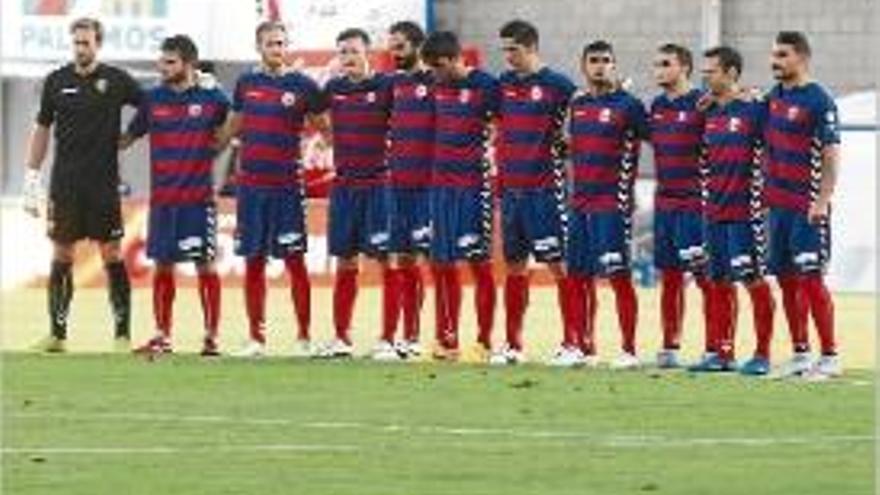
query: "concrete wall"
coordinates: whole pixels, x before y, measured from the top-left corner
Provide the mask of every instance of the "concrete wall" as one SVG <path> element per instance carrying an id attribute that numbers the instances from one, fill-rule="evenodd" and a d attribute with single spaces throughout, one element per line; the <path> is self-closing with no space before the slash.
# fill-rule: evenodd
<path id="1" fill-rule="evenodd" d="M 696 51 L 701 50 L 701 0 L 435 0 L 437 28 L 454 30 L 467 42 L 485 48 L 489 69 L 496 71 L 503 69 L 496 32 L 504 22 L 518 17 L 534 22 L 541 32 L 543 53 L 546 62 L 581 80 L 576 68 L 579 54 L 585 42 L 604 37 L 615 45 L 621 71 L 634 79 L 636 91 L 644 96 L 653 91 L 650 75 L 650 65 L 654 47 L 665 40 L 681 43 Z M 721 40 L 742 50 L 746 61 L 745 83 L 765 85 L 769 82 L 768 55 L 774 34 L 781 29 L 799 29 L 808 33 L 814 48 L 814 75 L 838 94 L 874 87 L 878 55 L 875 0 L 722 0 Z"/>

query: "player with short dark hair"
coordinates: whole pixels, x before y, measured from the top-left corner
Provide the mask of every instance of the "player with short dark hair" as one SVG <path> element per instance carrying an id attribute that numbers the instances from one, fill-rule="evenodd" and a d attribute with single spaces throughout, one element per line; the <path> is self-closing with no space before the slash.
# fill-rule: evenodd
<path id="1" fill-rule="evenodd" d="M 501 222 L 506 272 L 504 291 L 504 305 L 506 313 L 506 342 L 489 360 L 495 364 L 515 364 L 524 360 L 522 338 L 524 318 L 529 299 L 529 273 L 527 264 L 530 257 L 547 265 L 556 280 L 561 317 L 564 328 L 570 324 L 567 307 L 568 291 L 564 268 L 565 141 L 563 131 L 569 101 L 576 88 L 567 77 L 543 64 L 538 53 L 538 30 L 527 21 L 515 20 L 507 23 L 499 30 L 504 56 L 509 69 L 500 76 L 501 98 L 497 127 L 498 133 L 496 155 L 501 187 Z"/>
<path id="2" fill-rule="evenodd" d="M 396 321 L 392 321 L 393 312 L 388 310 L 387 305 L 396 295 L 389 292 L 396 289 L 390 282 L 386 263 L 389 243 L 388 220 L 388 169 L 385 157 L 390 103 L 390 81 L 386 76 L 372 72 L 369 63 L 370 39 L 363 30 L 352 28 L 342 31 L 337 38 L 337 58 L 342 74 L 327 81 L 324 91 L 329 107 L 335 176 L 329 199 L 328 251 L 336 260 L 336 271 L 333 295 L 333 319 L 336 338 L 316 351 L 316 358 L 352 357 L 351 324 L 358 288 L 359 255 L 365 255 L 379 262 L 383 273 L 383 296 L 387 306 L 383 313 L 383 336 Z"/>
<path id="3" fill-rule="evenodd" d="M 198 49 L 187 35 L 174 35 L 163 40 L 158 64 L 162 82 L 146 93 L 138 112 L 129 124 L 123 139 L 124 147 L 145 135 L 149 136 L 151 164 L 151 187 L 147 255 L 156 262 L 153 283 L 153 307 L 156 335 L 137 351 L 151 355 L 171 352 L 172 310 L 176 292 L 175 265 L 181 262 L 194 262 L 197 271 L 199 300 L 202 306 L 205 332 L 201 354 L 205 356 L 219 356 L 217 340 L 220 309 L 221 285 L 214 266 L 216 250 L 216 211 L 213 196 L 213 160 L 217 151 L 218 132 L 225 123 L 229 105 L 228 99 L 219 88 L 200 86 L 197 76 Z"/>
<path id="4" fill-rule="evenodd" d="M 706 232 L 711 283 L 712 343 L 713 352 L 707 353 L 701 361 L 691 367 L 692 371 L 724 372 L 736 370 L 735 353 L 735 333 L 737 308 L 736 283 L 743 284 L 750 294 L 757 343 L 754 356 L 741 367 L 742 374 L 763 375 L 768 373 L 775 307 L 771 291 L 764 277 L 766 246 L 765 219 L 764 215 L 762 158 L 764 112 L 762 103 L 755 101 L 738 86 L 743 64 L 742 56 L 733 48 L 721 46 L 705 51 L 702 73 L 710 93 L 705 115 L 704 143 L 707 163 L 707 179 Z"/>
<path id="5" fill-rule="evenodd" d="M 389 143 L 387 153 L 389 173 L 389 264 L 387 275 L 389 291 L 383 302 L 385 312 L 389 314 L 383 333 L 382 342 L 374 354 L 376 359 L 391 359 L 417 357 L 422 351 L 419 343 L 420 313 L 424 298 L 424 286 L 418 257 L 427 255 L 430 244 L 431 223 L 429 205 L 434 112 L 433 91 L 433 78 L 420 59 L 419 50 L 426 37 L 420 26 L 412 21 L 398 21 L 389 28 L 388 49 L 393 59 L 396 70 L 390 75 L 393 87 L 389 121 Z M 394 338 L 398 320 L 403 317 L 403 339 L 395 343 Z"/>
<path id="6" fill-rule="evenodd" d="M 663 92 L 654 98 L 650 106 L 649 131 L 654 154 L 657 186 L 655 190 L 653 231 L 654 237 L 654 264 L 660 272 L 660 304 L 662 336 L 662 348 L 657 357 L 658 366 L 662 368 L 679 367 L 679 353 L 685 306 L 686 274 L 690 272 L 703 294 L 703 310 L 707 330 L 710 324 L 709 285 L 704 275 L 706 259 L 704 238 L 703 203 L 704 170 L 702 158 L 702 138 L 704 118 L 698 107 L 704 92 L 691 87 L 689 79 L 693 66 L 691 51 L 681 45 L 666 43 L 658 48 L 653 64 L 655 80 Z M 707 347 L 706 352 L 715 352 L 713 348 Z M 710 338 L 705 341 L 710 346 Z"/>
<path id="7" fill-rule="evenodd" d="M 499 94 L 498 82 L 486 72 L 465 65 L 457 35 L 447 31 L 431 33 L 422 47 L 422 57 L 433 72 L 436 81 L 434 89 L 435 113 L 432 186 L 431 197 L 432 235 L 430 254 L 433 266 L 436 296 L 436 346 L 433 354 L 436 359 L 454 360 L 459 357 L 459 323 L 462 288 L 458 264 L 466 261 L 475 281 L 475 298 L 478 332 L 471 359 L 484 361 L 489 355 L 496 297 L 491 262 L 491 242 L 493 201 L 490 180 L 490 164 L 487 158 L 491 122 L 498 110 Z"/>
<path id="8" fill-rule="evenodd" d="M 39 214 L 42 200 L 41 169 L 49 144 L 50 129 L 54 124 L 55 162 L 51 171 L 49 201 L 47 206 L 48 234 L 53 243 L 53 257 L 48 286 L 50 337 L 39 346 L 49 352 L 65 351 L 69 310 L 74 288 L 72 270 L 75 244 L 84 238 L 98 242 L 106 273 L 118 348 L 130 349 L 130 284 L 122 256 L 120 241 L 123 235 L 119 189 L 118 142 L 120 134 L 120 111 L 125 105 L 138 106 L 142 93 L 137 82 L 124 70 L 97 61 L 97 54 L 102 45 L 103 27 L 96 19 L 83 18 L 73 22 L 70 29 L 74 61 L 49 74 L 43 84 L 40 107 L 28 145 L 24 191 L 26 210 L 35 216 Z"/>
<path id="9" fill-rule="evenodd" d="M 594 331 L 596 306 L 595 281 L 597 277 L 607 278 L 615 294 L 617 314 L 621 333 L 621 353 L 612 363 L 613 368 L 634 368 L 640 364 L 636 351 L 637 300 L 631 274 L 631 233 L 634 205 L 633 190 L 637 172 L 640 142 L 647 134 L 645 111 L 641 101 L 619 87 L 615 69 L 615 55 L 610 43 L 600 40 L 585 45 L 580 66 L 588 84 L 585 90 L 576 94 L 570 105 L 570 151 L 572 163 L 572 187 L 566 248 L 567 270 L 571 279 L 571 289 L 578 304 L 573 304 L 572 316 L 578 322 L 551 363 L 562 366 L 585 364 L 593 366 L 597 363 Z"/>
<path id="10" fill-rule="evenodd" d="M 782 31 L 776 37 L 771 57 L 771 67 L 777 83 L 766 96 L 769 115 L 766 125 L 767 151 L 767 195 L 770 231 L 769 265 L 782 291 L 782 298 L 795 356 L 782 370 L 783 374 L 813 373 L 821 377 L 835 376 L 841 373 L 835 338 L 833 301 L 823 277 L 830 259 L 830 205 L 838 173 L 840 136 L 837 107 L 827 90 L 811 79 L 809 69 L 811 49 L 805 34 L 795 31 Z M 811 314 L 819 337 L 821 356 L 814 362 L 811 356 L 808 334 L 808 314 Z"/>
<path id="11" fill-rule="evenodd" d="M 307 246 L 307 232 L 305 222 L 305 198 L 300 155 L 300 140 L 307 118 L 324 112 L 325 104 L 317 84 L 307 76 L 285 66 L 284 57 L 288 42 L 287 31 L 283 24 L 266 20 L 256 28 L 257 48 L 261 57 L 261 65 L 241 75 L 236 84 L 232 105 L 233 110 L 222 143 L 237 135 L 241 139 L 240 166 L 236 179 L 237 205 L 236 253 L 245 258 L 246 267 L 244 288 L 249 327 L 250 341 L 236 356 L 257 357 L 265 354 L 265 302 L 266 292 L 265 269 L 268 256 L 283 260 L 289 278 L 298 327 L 296 355 L 311 355 L 310 332 L 310 283 L 304 257 Z"/>

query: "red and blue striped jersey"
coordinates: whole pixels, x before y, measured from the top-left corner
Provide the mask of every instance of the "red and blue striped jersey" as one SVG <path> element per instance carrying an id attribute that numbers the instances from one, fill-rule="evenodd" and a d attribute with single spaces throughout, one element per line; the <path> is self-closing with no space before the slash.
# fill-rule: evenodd
<path id="1" fill-rule="evenodd" d="M 354 81 L 344 76 L 332 79 L 325 86 L 325 98 L 329 103 L 333 137 L 333 158 L 337 184 L 367 185 L 385 183 L 387 179 L 386 153 L 388 134 L 388 121 L 391 103 L 391 80 L 386 76 L 379 73 L 361 81 Z"/>
<path id="2" fill-rule="evenodd" d="M 487 187 L 489 164 L 487 154 L 490 137 L 490 123 L 497 112 L 499 101 L 499 86 L 497 80 L 487 73 L 478 69 L 472 69 L 464 79 L 435 84 L 435 134 L 434 139 L 432 184 L 438 187 Z"/>
<path id="3" fill-rule="evenodd" d="M 572 164 L 572 175 L 571 204 L 574 209 L 585 212 L 618 211 L 630 214 L 634 205 L 633 188 L 637 173 L 641 139 L 647 137 L 647 120 L 642 102 L 626 91 L 619 90 L 596 96 L 586 93 L 578 93 L 573 99 L 570 106 L 570 153 Z"/>
<path id="4" fill-rule="evenodd" d="M 722 106 L 714 102 L 707 110 L 704 137 L 707 165 L 707 198 L 706 213 L 708 218 L 714 221 L 737 221 L 754 219 L 763 209 L 762 186 L 764 104 L 760 102 L 735 99 Z"/>
<path id="5" fill-rule="evenodd" d="M 258 68 L 242 75 L 236 85 L 233 101 L 233 110 L 242 114 L 242 130 L 241 166 L 237 180 L 240 185 L 263 187 L 287 187 L 300 185 L 300 139 L 304 126 L 306 113 L 321 113 L 325 107 L 321 91 L 313 80 L 298 72 L 289 72 L 279 75 L 270 74 Z"/>
<path id="6" fill-rule="evenodd" d="M 569 100 L 577 88 L 566 76 L 545 67 L 532 74 L 521 75 L 511 70 L 500 75 L 501 99 L 499 111 L 497 149 L 496 156 L 502 186 L 506 188 L 543 188 L 560 187 L 564 179 L 564 168 L 565 140 L 563 131 Z"/>
<path id="7" fill-rule="evenodd" d="M 662 211 L 701 211 L 703 200 L 702 194 L 704 174 L 702 156 L 702 137 L 704 126 L 704 116 L 697 108 L 697 103 L 704 93 L 700 91 L 695 89 L 674 99 L 663 93 L 656 97 L 651 104 L 649 125 L 650 139 L 653 149 L 657 184 L 655 192 L 655 209 Z"/>
<path id="8" fill-rule="evenodd" d="M 786 89 L 780 84 L 774 87 L 767 95 L 768 115 L 765 131 L 767 150 L 767 174 L 766 195 L 769 206 L 805 212 L 817 197 L 822 176 L 822 148 L 840 143 L 837 108 L 831 96 L 818 83 L 809 83 L 802 86 Z"/>
<path id="9" fill-rule="evenodd" d="M 431 184 L 431 174 L 434 131 L 434 114 L 433 79 L 429 71 L 419 71 L 412 72 L 397 72 L 392 75 L 393 93 L 389 129 L 388 163 L 390 172 L 390 182 L 393 186 L 424 188 Z"/>
<path id="10" fill-rule="evenodd" d="M 150 90 L 145 94 L 138 111 L 128 126 L 127 133 L 134 137 L 139 137 L 149 134 L 151 169 L 151 184 L 150 203 L 156 205 L 179 205 L 202 204 L 210 202 L 213 196 L 213 164 L 215 156 L 216 130 L 224 124 L 229 106 L 228 98 L 218 89 L 208 89 L 194 86 L 182 91 L 177 91 L 166 85 L 160 85 Z"/>

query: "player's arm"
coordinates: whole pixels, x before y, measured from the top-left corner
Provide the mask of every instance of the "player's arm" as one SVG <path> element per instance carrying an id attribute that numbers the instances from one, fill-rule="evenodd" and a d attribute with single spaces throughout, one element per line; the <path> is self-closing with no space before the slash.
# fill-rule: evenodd
<path id="1" fill-rule="evenodd" d="M 315 130 L 327 146 L 332 145 L 332 129 L 330 116 L 328 111 L 315 114 L 307 114 L 306 118 L 306 122 L 308 126 Z"/>
<path id="2" fill-rule="evenodd" d="M 54 92 L 52 78 L 48 77 L 44 83 L 41 94 L 40 107 L 36 118 L 36 122 L 29 135 L 25 160 L 25 172 L 23 185 L 24 207 L 25 211 L 33 216 L 38 216 L 43 195 L 42 180 L 42 166 L 48 151 L 50 136 L 50 129 L 54 121 L 56 110 L 53 97 Z"/>
<path id="3" fill-rule="evenodd" d="M 135 115 L 128 124 L 124 133 L 120 136 L 118 145 L 121 150 L 126 150 L 148 132 L 148 125 L 149 106 L 145 98 Z"/>
<path id="4" fill-rule="evenodd" d="M 817 112 L 817 137 L 823 145 L 821 156 L 821 176 L 817 198 L 812 204 L 808 212 L 809 222 L 814 223 L 827 218 L 831 200 L 836 186 L 839 168 L 840 157 L 839 148 L 840 139 L 837 108 L 830 96 L 826 96 L 820 112 Z"/>

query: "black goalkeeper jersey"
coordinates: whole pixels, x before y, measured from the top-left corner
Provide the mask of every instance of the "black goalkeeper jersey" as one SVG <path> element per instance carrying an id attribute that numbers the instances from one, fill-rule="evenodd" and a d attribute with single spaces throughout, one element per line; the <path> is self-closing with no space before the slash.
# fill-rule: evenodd
<path id="1" fill-rule="evenodd" d="M 137 82 L 125 70 L 100 63 L 94 71 L 86 75 L 78 74 L 71 63 L 50 73 L 44 81 L 37 123 L 47 127 L 54 124 L 55 158 L 51 179 L 51 190 L 54 194 L 86 185 L 96 191 L 115 191 L 119 181 L 118 158 L 118 141 L 120 134 L 121 108 L 126 105 L 138 106 L 141 99 L 141 90 Z"/>

